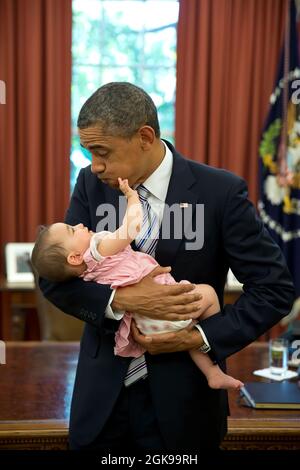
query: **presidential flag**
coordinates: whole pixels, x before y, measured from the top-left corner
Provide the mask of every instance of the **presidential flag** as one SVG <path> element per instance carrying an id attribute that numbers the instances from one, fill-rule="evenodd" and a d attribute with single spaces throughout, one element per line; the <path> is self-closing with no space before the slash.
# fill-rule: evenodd
<path id="1" fill-rule="evenodd" d="M 297 46 L 296 11 L 294 0 L 288 2 L 285 36 L 283 48 L 281 54 L 276 83 L 270 98 L 270 108 L 259 147 L 260 193 L 258 207 L 260 215 L 271 235 L 281 248 L 285 256 L 289 268 L 294 280 L 297 296 L 300 302 L 300 72 Z"/>

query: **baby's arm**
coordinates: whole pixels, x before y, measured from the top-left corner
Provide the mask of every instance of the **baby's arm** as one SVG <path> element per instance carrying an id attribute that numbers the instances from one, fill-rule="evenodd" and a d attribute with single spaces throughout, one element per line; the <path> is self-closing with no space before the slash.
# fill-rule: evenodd
<path id="1" fill-rule="evenodd" d="M 97 248 L 101 256 L 111 256 L 116 254 L 128 246 L 135 238 L 141 228 L 143 215 L 142 208 L 137 191 L 133 190 L 128 184 L 128 180 L 124 179 L 118 178 L 120 189 L 127 198 L 127 208 L 121 226 L 114 232 L 110 233 L 102 239 Z"/>
<path id="2" fill-rule="evenodd" d="M 203 320 L 220 311 L 220 306 L 217 294 L 213 287 L 207 284 L 196 284 L 196 289 L 202 294 L 201 305 L 200 314 L 197 320 Z"/>

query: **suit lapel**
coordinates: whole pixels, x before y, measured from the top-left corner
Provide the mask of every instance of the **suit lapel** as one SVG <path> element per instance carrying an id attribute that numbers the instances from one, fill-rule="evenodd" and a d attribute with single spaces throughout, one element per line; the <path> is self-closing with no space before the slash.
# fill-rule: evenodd
<path id="1" fill-rule="evenodd" d="M 174 205 L 177 205 L 176 210 L 181 213 L 182 220 L 184 220 L 184 227 L 191 225 L 193 215 L 197 201 L 197 194 L 192 192 L 190 188 L 194 185 L 196 181 L 187 160 L 177 154 L 174 148 L 171 148 L 173 155 L 173 167 L 165 203 L 165 208 L 160 233 L 160 237 L 156 249 L 156 260 L 163 266 L 170 265 L 175 257 L 180 245 L 184 239 L 184 234 L 182 229 L 181 234 L 174 231 L 174 222 L 173 217 L 168 210 Z M 164 236 L 169 234 L 169 236 Z"/>

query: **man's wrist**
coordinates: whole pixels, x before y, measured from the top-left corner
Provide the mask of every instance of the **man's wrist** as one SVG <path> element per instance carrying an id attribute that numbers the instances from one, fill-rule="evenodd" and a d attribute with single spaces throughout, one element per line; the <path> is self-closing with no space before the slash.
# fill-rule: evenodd
<path id="1" fill-rule="evenodd" d="M 199 334 L 199 336 L 201 339 L 201 341 L 197 348 L 194 349 L 196 349 L 200 351 L 200 352 L 207 353 L 211 350 L 210 346 L 204 333 L 202 328 L 201 328 L 199 324 L 195 324 L 194 327 L 194 328 L 198 330 Z"/>
<path id="2" fill-rule="evenodd" d="M 115 296 L 116 290 L 117 289 L 113 289 L 107 306 L 105 312 L 105 317 L 111 319 L 116 320 L 120 320 L 123 318 L 125 311 L 123 311 L 119 310 L 114 307 L 113 306 L 113 300 Z"/>
<path id="3" fill-rule="evenodd" d="M 192 344 L 191 349 L 194 350 L 198 351 L 200 347 L 204 344 L 203 339 L 200 332 L 195 328 L 194 328 L 191 330 L 192 334 Z"/>
<path id="4" fill-rule="evenodd" d="M 115 311 L 125 311 L 126 309 L 119 301 L 118 299 L 120 290 L 120 288 L 116 288 L 115 291 L 115 293 L 111 303 L 111 308 Z"/>

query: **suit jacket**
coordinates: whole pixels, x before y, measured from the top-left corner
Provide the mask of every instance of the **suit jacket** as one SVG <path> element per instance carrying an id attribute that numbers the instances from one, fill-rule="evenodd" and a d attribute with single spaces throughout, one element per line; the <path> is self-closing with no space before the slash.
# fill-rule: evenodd
<path id="1" fill-rule="evenodd" d="M 167 142 L 173 154 L 173 168 L 166 199 L 168 205 L 184 202 L 192 206 L 193 210 L 185 223 L 194 230 L 204 230 L 204 246 L 188 251 L 185 238 L 176 238 L 171 228 L 170 239 L 159 239 L 156 251 L 156 259 L 163 266 L 172 266 L 172 274 L 176 280 L 186 279 L 193 283 L 206 283 L 212 285 L 217 292 L 222 308 L 220 312 L 200 323 L 211 346 L 211 357 L 224 368 L 224 360 L 253 341 L 276 323 L 290 311 L 294 298 L 293 284 L 280 249 L 270 237 L 247 197 L 247 188 L 244 180 L 225 170 L 216 169 L 184 158 Z M 130 359 L 114 356 L 113 349 L 115 332 L 120 322 L 105 318 L 105 311 L 111 292 L 111 287 L 77 279 L 61 284 L 56 284 L 41 280 L 40 284 L 45 296 L 62 310 L 83 320 L 86 324 L 82 339 L 72 401 L 70 421 L 70 440 L 76 448 L 84 447 L 94 440 L 109 416 L 120 392 Z M 224 390 L 210 390 L 205 378 L 186 352 L 152 355 L 146 354 L 150 386 L 159 426 L 168 448 L 180 450 L 217 445 L 225 435 L 228 415 L 227 394 Z M 81 222 L 94 231 L 99 223 L 106 216 L 102 212 L 104 202 L 114 205 L 118 214 L 120 191 L 112 189 L 100 181 L 88 166 L 80 172 L 66 216 L 66 222 L 73 225 Z M 244 292 L 235 304 L 223 306 L 223 293 L 228 267 L 244 285 Z M 196 204 L 204 204 L 204 225 L 197 216 Z"/>

